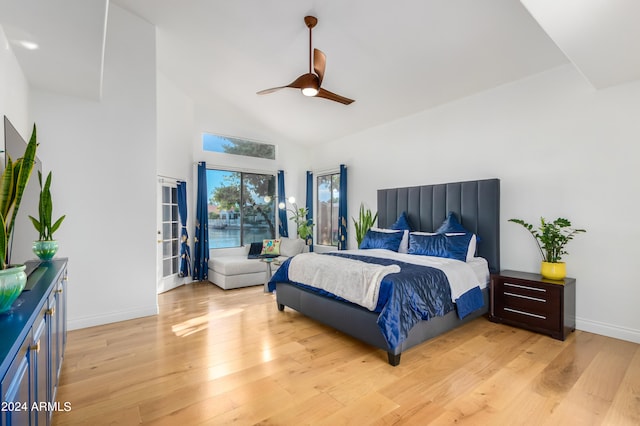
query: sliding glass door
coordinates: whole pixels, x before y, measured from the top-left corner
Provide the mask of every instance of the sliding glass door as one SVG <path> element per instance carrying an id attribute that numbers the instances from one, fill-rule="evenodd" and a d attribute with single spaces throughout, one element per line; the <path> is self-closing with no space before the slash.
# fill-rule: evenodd
<path id="1" fill-rule="evenodd" d="M 208 204 L 209 212 L 209 244 L 211 248 L 235 247 L 275 237 L 276 224 L 275 217 L 275 175 L 212 169 L 208 169 L 207 174 L 207 183 L 209 198 Z"/>

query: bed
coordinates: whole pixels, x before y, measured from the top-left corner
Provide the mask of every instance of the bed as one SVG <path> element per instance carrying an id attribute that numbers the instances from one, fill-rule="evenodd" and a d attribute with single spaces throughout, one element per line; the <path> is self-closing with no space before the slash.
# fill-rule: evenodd
<path id="1" fill-rule="evenodd" d="M 433 232 L 453 213 L 465 229 L 479 237 L 475 254 L 486 261 L 489 274 L 500 271 L 500 237 L 499 230 L 500 194 L 500 181 L 496 179 L 481 180 L 378 190 L 377 194 L 378 228 L 389 228 L 404 215 L 411 225 L 412 231 Z M 378 324 L 379 313 L 339 298 L 330 297 L 307 286 L 302 286 L 292 281 L 282 279 L 282 273 L 270 281 L 270 289 L 276 291 L 277 308 L 281 311 L 288 307 L 324 324 L 328 325 L 357 339 L 387 352 L 389 365 L 399 365 L 402 352 L 423 342 L 484 315 L 488 311 L 489 301 L 487 282 L 481 291 L 481 307 L 472 311 L 462 318 L 458 315 L 457 308 L 441 316 L 435 316 L 427 320 L 420 320 L 408 330 L 399 342 L 389 345 L 389 336 L 384 334 Z"/>

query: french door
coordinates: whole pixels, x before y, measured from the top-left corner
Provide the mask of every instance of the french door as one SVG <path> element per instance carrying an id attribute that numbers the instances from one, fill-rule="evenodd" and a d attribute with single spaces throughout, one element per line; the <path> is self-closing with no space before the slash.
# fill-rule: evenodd
<path id="1" fill-rule="evenodd" d="M 181 285 L 183 281 L 178 275 L 179 271 L 180 257 L 180 225 L 177 200 L 177 182 L 166 178 L 160 178 L 158 188 L 157 243 L 157 294 L 162 293 L 172 289 Z"/>

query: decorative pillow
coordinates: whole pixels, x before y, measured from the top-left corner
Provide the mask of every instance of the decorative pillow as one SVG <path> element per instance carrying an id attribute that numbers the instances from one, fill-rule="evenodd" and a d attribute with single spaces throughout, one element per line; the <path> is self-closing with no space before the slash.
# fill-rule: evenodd
<path id="1" fill-rule="evenodd" d="M 264 256 L 280 256 L 280 249 L 281 239 L 265 239 L 263 241 L 261 255 Z"/>
<path id="2" fill-rule="evenodd" d="M 440 226 L 435 232 L 436 234 L 453 233 L 469 233 L 469 231 L 461 225 L 456 216 L 454 212 L 449 212 L 446 218 Z"/>
<path id="3" fill-rule="evenodd" d="M 468 249 L 467 260 L 471 260 L 475 257 L 477 244 L 480 240 L 478 236 L 465 228 L 461 225 L 456 216 L 454 212 L 449 212 L 446 218 L 440 226 L 434 233 L 441 234 L 447 234 L 451 235 L 464 234 L 471 234 L 472 236 Z"/>
<path id="4" fill-rule="evenodd" d="M 403 230 L 403 235 L 397 252 L 406 254 L 408 252 L 409 240 L 409 230 Z M 372 227 L 370 229 L 377 232 L 394 233 L 398 232 L 399 230 L 392 229 L 388 229 Z"/>
<path id="5" fill-rule="evenodd" d="M 290 257 L 303 252 L 305 244 L 305 240 L 298 238 L 293 239 L 291 238 L 281 238 L 280 247 L 280 255 L 283 256 Z"/>
<path id="6" fill-rule="evenodd" d="M 385 249 L 397 252 L 401 243 L 404 232 L 399 230 L 375 230 L 372 228 L 367 231 L 363 240 L 360 245 L 359 249 Z"/>
<path id="7" fill-rule="evenodd" d="M 402 212 L 402 213 L 398 218 L 395 223 L 391 225 L 390 229 L 395 230 L 406 230 L 410 231 L 411 229 L 406 212 Z"/>
<path id="8" fill-rule="evenodd" d="M 410 254 L 450 258 L 462 261 L 466 261 L 469 244 L 472 234 L 440 234 L 418 233 L 412 232 L 409 236 L 409 246 L 408 253 Z"/>

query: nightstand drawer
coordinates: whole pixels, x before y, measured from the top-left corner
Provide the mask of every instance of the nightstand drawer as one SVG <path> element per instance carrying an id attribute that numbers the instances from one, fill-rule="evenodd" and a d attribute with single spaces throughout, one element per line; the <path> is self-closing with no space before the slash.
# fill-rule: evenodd
<path id="1" fill-rule="evenodd" d="M 555 282 L 543 279 L 535 274 L 530 274 L 513 271 L 504 271 L 500 274 L 493 275 L 491 281 L 491 295 L 490 320 L 496 322 L 504 323 L 548 334 L 556 338 L 564 340 L 567 332 L 575 328 L 575 279 L 567 279 L 561 282 Z"/>

